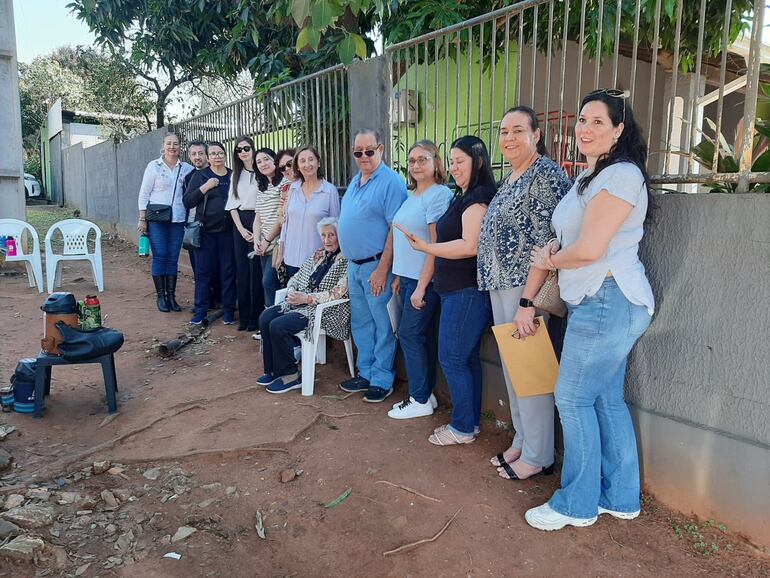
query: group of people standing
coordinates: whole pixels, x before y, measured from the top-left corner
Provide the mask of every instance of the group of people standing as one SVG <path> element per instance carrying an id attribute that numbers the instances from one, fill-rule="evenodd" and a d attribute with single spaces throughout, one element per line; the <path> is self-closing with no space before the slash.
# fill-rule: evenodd
<path id="1" fill-rule="evenodd" d="M 321 303 L 342 300 L 323 314 L 322 325 L 330 335 L 344 340 L 350 330 L 358 350 L 357 375 L 339 384 L 344 391 L 363 393 L 364 402 L 382 402 L 393 393 L 396 347 L 403 349 L 409 393 L 387 413 L 397 421 L 431 415 L 435 408 L 436 359 L 440 362 L 452 397 L 451 421 L 429 433 L 428 442 L 441 446 L 473 443 L 479 432 L 482 393 L 481 338 L 490 325 L 515 322 L 523 340 L 537 332 L 535 297 L 551 271 L 557 271 L 561 296 L 569 312 L 555 394 L 520 397 L 503 363 L 515 435 L 510 447 L 490 460 L 502 479 L 521 480 L 554 472 L 554 406 L 558 407 L 564 435 L 564 456 L 560 488 L 548 502 L 525 513 L 528 524 L 543 530 L 592 525 L 603 512 L 627 520 L 639 515 L 640 481 L 634 429 L 622 394 L 629 351 L 651 322 L 655 301 L 637 252 L 652 206 L 646 166 L 647 148 L 624 92 L 600 88 L 583 98 L 575 129 L 577 145 L 589 165 L 572 183 L 547 153 L 535 111 L 522 105 L 509 110 L 500 121 L 499 148 L 510 170 L 497 184 L 486 144 L 474 135 L 455 139 L 448 153 L 453 192 L 437 145 L 424 139 L 408 149 L 408 182 L 383 162 L 384 144 L 376 130 L 362 129 L 355 134 L 352 153 L 358 169 L 340 204 L 336 189 L 324 180 L 318 153 L 306 146 L 290 157 L 255 148 L 249 138 L 239 139 L 232 177 L 211 152 L 225 152 L 219 143 L 208 143 L 210 166 L 184 188 L 184 206 L 199 209 L 211 191 L 220 190 L 216 212 L 231 214 L 233 260 L 220 258 L 228 241 L 218 229 L 210 251 L 196 252 L 196 318 L 212 287 L 197 288 L 199 269 L 204 283 L 217 259 L 227 322 L 233 322 L 235 285 L 243 329 L 262 329 L 264 373 L 258 380 L 270 393 L 284 393 L 301 387 L 291 340 L 298 331 L 312 329 L 314 307 Z M 183 176 L 188 172 L 172 155 L 175 136 L 164 145 L 164 157 L 149 164 L 145 177 L 171 192 L 174 169 Z M 261 283 L 266 305 L 271 305 L 277 267 L 291 275 L 287 300 L 263 311 L 251 288 Z M 149 231 L 153 246 L 180 238 L 173 226 L 183 221 L 182 211 L 175 208 L 174 221 L 162 230 L 152 221 Z M 172 276 L 170 261 L 175 255 L 161 252 L 152 274 Z M 398 294 L 404 310 L 394 334 L 388 303 Z M 293 164 L 294 182 L 283 175 L 288 158 Z M 236 282 L 225 283 L 225 270 L 238 270 Z M 175 281 L 165 284 L 170 309 Z"/>

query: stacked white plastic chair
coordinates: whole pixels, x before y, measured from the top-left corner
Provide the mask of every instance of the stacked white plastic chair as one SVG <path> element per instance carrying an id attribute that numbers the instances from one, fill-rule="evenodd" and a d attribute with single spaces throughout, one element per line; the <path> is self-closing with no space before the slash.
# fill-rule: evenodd
<path id="1" fill-rule="evenodd" d="M 17 253 L 15 256 L 6 256 L 6 262 L 24 262 L 26 267 L 30 287 L 37 286 L 38 291 L 42 293 L 44 289 L 41 256 L 39 238 L 34 228 L 26 222 L 20 220 L 7 218 L 5 219 L 0 219 L 0 236 L 6 236 L 14 239 L 16 245 Z M 33 242 L 32 252 L 26 253 L 27 247 L 25 233 L 30 236 Z"/>
<path id="2" fill-rule="evenodd" d="M 85 260 L 90 262 L 98 291 L 102 292 L 104 288 L 101 242 L 101 230 L 96 224 L 82 219 L 67 219 L 58 222 L 51 226 L 46 235 L 45 243 L 47 287 L 49 293 L 53 293 L 56 287 L 61 287 L 61 271 L 62 263 L 66 261 Z M 63 240 L 63 253 L 55 254 L 52 247 L 52 238 L 57 231 L 61 232 Z M 95 249 L 92 254 L 88 249 L 88 236 L 91 231 L 95 231 Z"/>
<path id="3" fill-rule="evenodd" d="M 312 341 L 305 339 L 305 330 L 295 335 L 301 340 L 302 354 L 301 360 L 302 368 L 302 387 L 301 391 L 303 396 L 312 396 L 314 389 L 315 363 L 326 364 L 326 333 L 321 327 L 321 322 L 323 311 L 338 304 L 346 303 L 350 299 L 339 299 L 316 305 Z M 348 365 L 351 376 L 355 376 L 355 371 L 352 340 L 349 336 L 344 342 Z M 284 303 L 287 293 L 287 289 L 282 289 L 276 292 L 275 301 L 276 305 Z"/>

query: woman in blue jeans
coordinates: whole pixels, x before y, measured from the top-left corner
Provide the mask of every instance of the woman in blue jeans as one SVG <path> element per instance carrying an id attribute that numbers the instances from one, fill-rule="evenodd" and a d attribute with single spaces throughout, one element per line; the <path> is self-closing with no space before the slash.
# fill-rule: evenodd
<path id="1" fill-rule="evenodd" d="M 404 234 L 396 228 L 393 232 L 393 260 L 392 271 L 395 276 L 392 288 L 394 293 L 400 293 L 403 309 L 398 331 L 398 340 L 404 356 L 409 386 L 409 394 L 406 399 L 394 405 L 388 416 L 395 419 L 407 419 L 431 415 L 437 403 L 432 392 L 435 385 L 436 347 L 433 329 L 440 299 L 433 286 L 434 264 L 435 257 L 413 249 Z M 436 222 L 445 213 L 453 194 L 446 185 L 446 174 L 439 150 L 432 141 L 424 140 L 414 144 L 408 152 L 409 186 L 411 193 L 395 215 L 393 223 L 401 226 L 428 242 L 435 243 L 437 239 Z"/>
<path id="2" fill-rule="evenodd" d="M 178 312 L 182 310 L 176 300 L 176 290 L 178 274 L 178 260 L 183 240 L 186 211 L 183 202 L 183 185 L 186 175 L 194 169 L 191 165 L 180 160 L 180 142 L 177 134 L 169 133 L 164 138 L 162 156 L 148 163 L 144 173 L 138 196 L 139 219 L 137 229 L 141 235 L 148 234 L 152 253 L 152 275 L 157 297 L 156 304 L 159 311 L 164 312 L 174 311 Z M 164 207 L 170 207 L 162 212 L 163 216 L 157 214 L 157 210 Z"/>
<path id="3" fill-rule="evenodd" d="M 491 323 L 492 311 L 488 293 L 479 291 L 476 272 L 477 264 L 476 256 L 481 225 L 489 204 L 497 191 L 486 146 L 476 136 L 463 136 L 451 145 L 450 170 L 457 186 L 457 193 L 445 213 L 436 223 L 437 237 L 436 242 L 430 243 L 397 224 L 413 248 L 435 257 L 434 287 L 441 299 L 439 338 L 439 359 L 450 389 L 452 400 L 452 423 L 437 428 L 428 439 L 430 443 L 441 446 L 472 443 L 479 428 L 482 393 L 482 373 L 479 353 L 481 337 Z"/>
<path id="4" fill-rule="evenodd" d="M 593 524 L 600 513 L 631 520 L 640 514 L 640 478 L 635 432 L 623 395 L 627 360 L 631 349 L 650 324 L 655 301 L 637 252 L 652 205 L 646 168 L 647 148 L 624 91 L 601 89 L 588 94 L 582 101 L 575 132 L 580 152 L 587 157 L 588 166 L 555 209 L 552 220 L 558 240 L 532 250 L 533 268 L 543 271 L 558 270 L 560 293 L 570 309 L 555 395 L 564 434 L 564 459 L 560 487 L 548 502 L 526 512 L 526 522 L 540 530 L 557 530 L 569 525 L 581 527 Z M 523 337 L 534 333 L 532 308 L 520 308 L 515 319 Z M 528 279 L 523 296 L 532 300 L 538 287 Z"/>

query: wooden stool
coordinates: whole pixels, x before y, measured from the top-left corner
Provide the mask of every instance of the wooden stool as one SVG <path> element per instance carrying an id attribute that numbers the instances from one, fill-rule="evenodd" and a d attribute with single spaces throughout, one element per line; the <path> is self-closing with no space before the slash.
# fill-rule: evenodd
<path id="1" fill-rule="evenodd" d="M 108 354 L 79 362 L 70 362 L 59 356 L 51 355 L 41 352 L 36 359 L 35 382 L 34 417 L 39 418 L 43 416 L 43 406 L 44 396 L 50 393 L 52 367 L 58 365 L 71 365 L 100 363 L 102 365 L 108 410 L 111 414 L 117 411 L 117 404 L 116 393 L 118 389 L 114 359 L 114 354 Z"/>

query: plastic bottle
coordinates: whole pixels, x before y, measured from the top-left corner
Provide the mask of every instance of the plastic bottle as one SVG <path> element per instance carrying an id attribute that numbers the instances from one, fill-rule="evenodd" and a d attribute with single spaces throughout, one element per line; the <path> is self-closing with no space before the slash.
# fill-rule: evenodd
<path id="1" fill-rule="evenodd" d="M 138 255 L 144 257 L 149 256 L 150 252 L 150 243 L 149 238 L 145 233 L 139 238 L 138 249 Z"/>
<path id="2" fill-rule="evenodd" d="M 17 248 L 15 239 L 11 237 L 8 237 L 5 244 L 6 250 L 6 256 L 11 257 L 17 256 Z"/>

